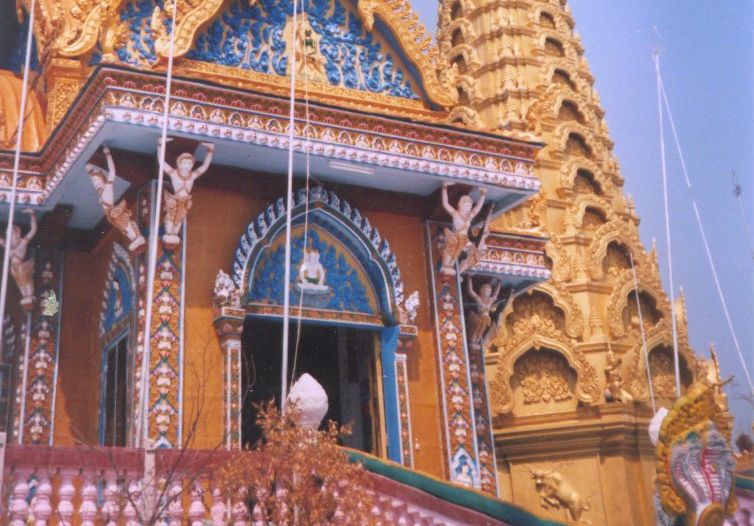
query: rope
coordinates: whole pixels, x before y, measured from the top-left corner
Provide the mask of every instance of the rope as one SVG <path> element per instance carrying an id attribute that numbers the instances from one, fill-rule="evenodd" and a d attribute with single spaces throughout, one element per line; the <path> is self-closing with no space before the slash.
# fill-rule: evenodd
<path id="1" fill-rule="evenodd" d="M 670 225 L 669 217 L 668 194 L 664 134 L 662 104 L 662 92 L 659 61 L 659 52 L 655 52 L 654 57 L 657 81 L 658 107 L 661 162 L 661 167 L 663 187 L 665 227 L 667 245 L 668 269 L 669 273 L 669 289 L 671 305 L 671 319 L 673 343 L 674 371 L 675 376 L 676 396 L 681 397 L 680 371 L 679 364 L 677 331 L 677 327 L 675 315 L 675 304 L 672 259 Z"/>
<path id="2" fill-rule="evenodd" d="M 310 154 L 309 133 L 310 123 L 309 100 L 309 78 L 305 74 L 304 78 L 305 82 L 304 85 L 305 93 L 304 97 L 305 111 L 305 148 L 306 170 L 305 193 L 305 207 L 304 226 L 303 249 L 305 253 L 308 241 L 309 198 L 311 172 L 310 174 Z M 297 362 L 301 338 L 303 297 L 303 293 L 299 297 L 296 340 L 294 350 L 294 356 L 289 386 L 293 386 L 292 385 L 296 376 Z M 306 70 L 306 53 L 303 57 L 304 72 Z M 305 2 L 302 6 L 303 13 L 306 13 Z"/>
<path id="3" fill-rule="evenodd" d="M 704 246 L 707 258 L 712 274 L 715 285 L 732 338 L 751 392 L 754 393 L 754 384 L 751 377 L 731 319 L 726 299 L 722 290 L 715 264 L 711 254 L 711 251 L 701 218 L 697 204 L 693 194 L 693 188 L 688 173 L 685 161 L 671 111 L 658 66 L 658 87 L 661 93 L 667 112 L 678 155 L 680 160 L 685 181 L 692 204 L 696 220 Z"/>
<path id="4" fill-rule="evenodd" d="M 287 397 L 288 381 L 288 351 L 289 337 L 288 332 L 290 324 L 290 284 L 291 262 L 291 229 L 293 198 L 293 168 L 295 108 L 296 58 L 295 40 L 297 31 L 298 0 L 293 0 L 293 8 L 291 42 L 291 76 L 289 102 L 289 136 L 287 188 L 286 199 L 287 203 L 286 212 L 285 253 L 284 288 L 283 325 L 282 350 L 281 391 L 281 410 L 285 407 Z"/>
<path id="5" fill-rule="evenodd" d="M 152 307 L 154 292 L 153 290 L 156 270 L 157 242 L 159 235 L 160 216 L 164 183 L 164 171 L 166 144 L 172 81 L 174 44 L 174 29 L 176 25 L 177 1 L 173 6 L 167 73 L 166 78 L 166 89 L 163 116 L 163 123 L 161 135 L 161 145 L 158 149 L 159 165 L 155 211 L 152 223 L 150 227 L 146 308 L 144 334 L 144 349 L 142 359 L 141 397 L 141 418 L 139 422 L 140 427 L 138 435 L 141 439 L 142 448 L 146 446 L 148 439 L 148 405 L 149 396 L 148 389 L 149 365 L 151 361 L 151 335 Z"/>
<path id="6" fill-rule="evenodd" d="M 642 349 L 645 362 L 650 398 L 653 410 L 653 414 L 657 412 L 654 390 L 648 357 L 648 355 L 645 330 L 640 302 L 638 281 L 633 258 L 632 255 L 632 251 L 629 250 L 629 256 L 634 284 L 634 290 L 636 298 L 642 341 Z"/>
<path id="7" fill-rule="evenodd" d="M 22 84 L 22 90 L 19 114 L 19 120 L 16 133 L 16 137 L 9 209 L 8 223 L 6 227 L 2 274 L 0 285 L 0 320 L 4 320 L 6 308 L 8 279 L 10 260 L 10 255 L 12 248 L 10 244 L 13 227 L 17 193 L 18 177 L 20 162 L 20 154 L 22 142 L 27 98 L 27 89 L 29 81 L 34 22 L 35 0 L 31 0 L 29 15 L 29 21 Z M 0 352 L 3 348 L 4 339 L 0 337 Z"/>

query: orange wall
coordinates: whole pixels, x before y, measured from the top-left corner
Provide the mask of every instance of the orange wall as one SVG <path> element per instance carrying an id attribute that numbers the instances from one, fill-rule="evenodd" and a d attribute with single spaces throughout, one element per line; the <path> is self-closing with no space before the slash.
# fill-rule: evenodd
<path id="1" fill-rule="evenodd" d="M 284 178 L 236 172 L 214 165 L 194 189 L 193 207 L 188 215 L 187 230 L 184 384 L 184 440 L 193 426 L 197 429 L 191 447 L 214 447 L 223 439 L 223 357 L 213 328 L 212 291 L 218 269 L 228 271 L 239 239 L 246 227 L 268 204 L 285 193 Z M 439 476 L 443 476 L 443 448 L 434 333 L 431 323 L 424 226 L 421 218 L 426 207 L 423 200 L 379 191 L 333 185 L 328 187 L 361 211 L 389 242 L 400 267 L 407 295 L 418 289 L 420 297 L 418 317 L 419 335 L 408 357 L 408 363 L 413 435 L 420 448 L 415 454 L 416 468 Z M 111 230 L 90 253 L 70 251 L 66 253 L 55 437 L 55 444 L 70 444 L 80 438 L 91 444 L 96 443 L 101 355 L 98 338 L 99 315 L 112 242 L 117 235 Z"/>
<path id="2" fill-rule="evenodd" d="M 55 419 L 54 441 L 55 445 L 71 445 L 80 441 L 93 445 L 98 443 L 98 417 L 101 357 L 99 338 L 99 321 L 107 271 L 115 236 L 112 229 L 91 252 L 66 251 L 64 266 L 57 392 Z"/>

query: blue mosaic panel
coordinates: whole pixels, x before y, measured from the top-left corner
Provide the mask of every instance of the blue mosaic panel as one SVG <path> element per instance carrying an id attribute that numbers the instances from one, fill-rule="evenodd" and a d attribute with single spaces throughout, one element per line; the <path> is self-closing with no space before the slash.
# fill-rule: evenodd
<path id="1" fill-rule="evenodd" d="M 326 270 L 325 284 L 331 289 L 327 294 L 303 294 L 303 306 L 313 308 L 355 313 L 376 314 L 374 298 L 374 294 L 362 280 L 359 272 L 354 266 L 355 260 L 345 253 L 342 246 L 334 246 L 314 229 L 310 229 L 307 238 L 307 244 L 318 251 L 320 255 L 320 262 Z M 246 302 L 283 305 L 285 245 L 281 244 L 262 255 L 256 267 Z M 303 257 L 304 239 L 303 232 L 292 239 L 291 259 L 293 263 L 291 275 L 291 288 L 290 299 L 291 305 L 297 305 L 301 299 L 301 292 L 297 291 L 298 269 Z"/>
<path id="2" fill-rule="evenodd" d="M 384 50 L 382 45 L 372 32 L 366 31 L 358 14 L 350 3 L 339 0 L 305 0 L 305 8 L 308 20 L 319 41 L 319 52 L 324 59 L 326 76 L 331 85 L 413 99 L 419 98 L 403 68 L 395 60 L 392 54 Z M 286 76 L 288 69 L 287 43 L 283 32 L 292 15 L 292 0 L 258 0 L 250 5 L 249 0 L 234 0 L 205 30 L 197 35 L 194 46 L 185 56 L 190 59 L 269 74 Z M 152 65 L 157 61 L 150 23 L 151 15 L 155 5 L 161 5 L 163 0 L 129 0 L 121 10 L 121 19 L 128 24 L 130 32 L 129 42 L 118 50 L 119 58 L 124 62 L 139 66 Z"/>
<path id="3" fill-rule="evenodd" d="M 127 272 L 121 265 L 117 265 L 114 270 L 113 279 L 107 283 L 107 287 L 106 302 L 104 314 L 103 328 L 105 334 L 109 333 L 117 324 L 131 313 L 133 302 L 133 292 Z"/>

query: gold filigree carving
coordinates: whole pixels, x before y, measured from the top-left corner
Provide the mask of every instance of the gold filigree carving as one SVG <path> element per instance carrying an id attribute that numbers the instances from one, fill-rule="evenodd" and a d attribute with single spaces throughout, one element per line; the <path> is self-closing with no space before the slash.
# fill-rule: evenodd
<path id="1" fill-rule="evenodd" d="M 521 387 L 525 404 L 556 401 L 563 401 L 571 399 L 573 395 L 570 384 L 574 375 L 567 362 L 559 353 L 543 349 L 538 351 L 530 350 L 517 360 L 514 366 L 514 377 Z"/>
<path id="2" fill-rule="evenodd" d="M 375 15 L 379 16 L 391 30 L 400 46 L 410 61 L 417 68 L 427 94 L 431 100 L 442 107 L 449 108 L 455 105 L 457 101 L 457 93 L 450 88 L 450 71 L 439 59 L 439 52 L 436 46 L 432 44 L 432 39 L 407 0 L 358 0 L 357 7 L 360 16 L 368 31 L 373 29 Z"/>
<path id="3" fill-rule="evenodd" d="M 510 413 L 514 408 L 514 400 L 511 380 L 514 373 L 514 365 L 520 357 L 530 350 L 546 349 L 557 352 L 568 362 L 569 367 L 576 372 L 576 378 L 574 394 L 579 401 L 588 404 L 598 403 L 600 396 L 600 388 L 598 376 L 596 370 L 588 361 L 584 355 L 575 348 L 575 342 L 541 318 L 535 317 L 512 339 L 501 353 L 501 359 L 490 382 L 490 396 L 492 409 L 498 414 Z"/>
<path id="4" fill-rule="evenodd" d="M 175 15 L 176 21 L 176 28 L 174 38 L 174 57 L 180 57 L 184 55 L 190 50 L 196 35 L 199 30 L 211 21 L 216 16 L 223 4 L 224 0 L 172 0 L 165 3 L 164 10 L 157 6 L 153 12 L 150 24 L 155 40 L 155 51 L 160 56 L 165 57 L 169 56 L 170 42 L 170 33 L 166 28 L 173 16 L 173 10 L 177 1 L 178 11 Z M 248 2 L 253 4 L 254 0 Z"/>
<path id="5" fill-rule="evenodd" d="M 543 192 L 540 192 L 525 202 L 521 207 L 527 217 L 514 227 L 518 230 L 543 232 L 547 221 L 547 199 Z"/>
<path id="6" fill-rule="evenodd" d="M 624 246 L 617 242 L 612 242 L 607 246 L 607 251 L 602 263 L 603 265 L 603 271 L 605 275 L 617 277 L 627 270 L 631 269 L 630 257 Z"/>
<path id="7" fill-rule="evenodd" d="M 55 81 L 54 87 L 51 98 L 48 101 L 48 112 L 47 116 L 48 122 L 48 129 L 52 130 L 60 122 L 78 93 L 80 88 L 80 84 L 77 80 L 61 79 Z"/>
<path id="8" fill-rule="evenodd" d="M 65 25 L 55 44 L 56 50 L 59 55 L 66 57 L 77 57 L 91 51 L 98 42 L 101 47 L 103 61 L 108 62 L 118 61 L 114 50 L 124 43 L 129 29 L 126 24 L 120 20 L 119 11 L 123 0 L 79 0 L 69 11 L 65 20 Z"/>
<path id="9" fill-rule="evenodd" d="M 545 247 L 546 255 L 551 259 L 553 264 L 551 281 L 562 282 L 570 280 L 572 276 L 572 260 L 562 243 L 557 237 L 552 237 L 547 243 Z"/>
<path id="10" fill-rule="evenodd" d="M 385 94 L 361 91 L 310 80 L 308 87 L 308 96 L 313 100 L 322 101 L 345 108 L 364 110 L 375 113 L 382 113 L 407 118 L 433 122 L 444 122 L 447 118 L 446 113 L 429 110 L 421 100 L 406 99 Z M 175 66 L 175 73 L 187 76 L 200 76 L 228 86 L 253 85 L 272 94 L 282 95 L 289 93 L 290 79 L 286 77 L 230 67 L 211 63 L 191 60 L 184 57 L 177 60 Z M 297 95 L 304 96 L 303 88 L 299 88 Z"/>
<path id="11" fill-rule="evenodd" d="M 672 331 L 669 319 L 661 319 L 645 333 L 647 350 L 650 358 L 650 371 L 652 376 L 654 393 L 662 399 L 671 400 L 675 398 L 674 364 L 671 351 L 673 343 Z M 625 375 L 629 393 L 633 395 L 635 399 L 645 401 L 649 399 L 648 381 L 642 342 L 639 337 L 636 344 L 629 352 L 630 359 L 625 370 Z M 678 346 L 680 359 L 680 369 L 682 373 L 682 386 L 688 386 L 694 378 L 696 359 L 691 348 L 684 339 L 679 338 Z M 656 375 L 653 365 L 653 361 L 657 361 L 656 366 L 660 375 Z M 662 356 L 662 349 L 667 349 L 667 356 Z M 653 358 L 652 354 L 657 352 L 661 353 Z"/>
<path id="12" fill-rule="evenodd" d="M 597 281 L 604 279 L 604 271 L 602 262 L 606 255 L 608 246 L 612 242 L 618 242 L 623 244 L 631 251 L 637 272 L 655 283 L 658 290 L 663 289 L 659 280 L 659 272 L 656 262 L 647 257 L 640 240 L 634 223 L 625 221 L 615 216 L 611 220 L 604 224 L 594 231 L 593 237 L 586 254 L 586 260 L 591 278 Z"/>
<path id="13" fill-rule="evenodd" d="M 584 318 L 581 308 L 562 282 L 549 282 L 538 285 L 538 289 L 543 291 L 553 298 L 555 305 L 563 310 L 565 314 L 567 322 L 565 327 L 565 331 L 568 336 L 574 338 L 578 338 L 582 336 L 584 331 Z"/>
<path id="14" fill-rule="evenodd" d="M 573 200 L 571 205 L 565 215 L 565 224 L 567 233 L 574 233 L 579 227 L 590 228 L 598 228 L 603 224 L 614 219 L 615 214 L 610 204 L 604 199 L 599 196 L 590 193 L 577 195 Z M 602 215 L 598 219 L 592 219 L 594 209 L 598 210 Z"/>
<path id="15" fill-rule="evenodd" d="M 637 283 L 641 299 L 642 293 L 648 294 L 655 302 L 654 308 L 648 304 L 642 304 L 642 317 L 644 317 L 645 327 L 655 321 L 654 311 L 659 311 L 664 319 L 670 319 L 670 305 L 659 284 L 649 279 L 644 272 L 639 273 L 637 268 L 637 281 L 635 285 L 633 273 L 630 269 L 626 269 L 617 279 L 614 285 L 613 291 L 608 301 L 607 314 L 610 321 L 610 330 L 612 335 L 617 338 L 625 336 L 632 326 L 638 331 L 639 327 L 639 318 L 635 292 Z M 625 317 L 623 311 L 627 311 Z"/>
<path id="16" fill-rule="evenodd" d="M 589 159 L 581 157 L 570 158 L 561 166 L 560 173 L 560 183 L 562 187 L 570 189 L 575 193 L 581 193 L 577 187 L 577 176 L 581 170 L 589 172 L 594 179 L 594 183 L 599 186 L 604 196 L 608 197 L 612 196 L 615 188 L 614 184 L 611 178 L 605 175 L 602 169 L 594 162 Z"/>
<path id="17" fill-rule="evenodd" d="M 520 356 L 532 349 L 546 348 L 560 353 L 576 373 L 575 396 L 584 403 L 596 403 L 600 396 L 599 380 L 596 370 L 581 352 L 576 350 L 575 343 L 566 328 L 573 323 L 564 312 L 560 303 L 556 304 L 552 297 L 542 290 L 536 290 L 513 299 L 503 312 L 503 326 L 493 343 L 500 353 L 501 358 L 491 383 L 491 399 L 494 410 L 498 413 L 507 413 L 513 409 L 513 398 L 510 380 L 514 372 L 514 365 Z M 570 296 L 565 289 L 555 289 L 551 283 L 543 286 L 556 295 L 564 294 Z M 580 308 L 577 314 L 582 327 L 575 327 L 583 331 Z"/>

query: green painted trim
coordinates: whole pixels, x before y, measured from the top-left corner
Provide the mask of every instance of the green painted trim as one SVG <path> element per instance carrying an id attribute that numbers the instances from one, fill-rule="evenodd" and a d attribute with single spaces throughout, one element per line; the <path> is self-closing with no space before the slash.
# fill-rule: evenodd
<path id="1" fill-rule="evenodd" d="M 737 476 L 735 479 L 735 487 L 741 489 L 750 491 L 754 491 L 754 478 L 747 477 L 743 476 Z"/>
<path id="2" fill-rule="evenodd" d="M 361 463 L 369 471 L 420 490 L 446 501 L 483 514 L 506 523 L 512 526 L 567 526 L 563 523 L 541 518 L 513 505 L 488 495 L 461 487 L 406 468 L 400 465 L 382 460 L 355 450 L 345 450 L 352 461 Z"/>

